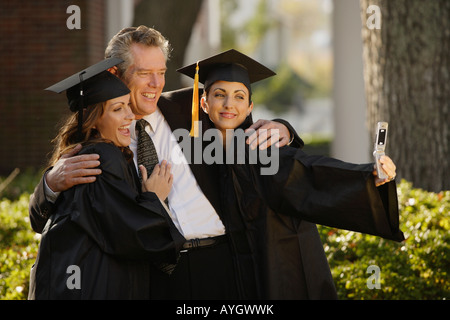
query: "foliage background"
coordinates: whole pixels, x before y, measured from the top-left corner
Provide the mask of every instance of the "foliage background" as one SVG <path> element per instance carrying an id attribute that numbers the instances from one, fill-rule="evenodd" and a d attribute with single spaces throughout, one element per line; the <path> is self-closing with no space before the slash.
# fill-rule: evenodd
<path id="1" fill-rule="evenodd" d="M 340 299 L 450 299 L 450 280 L 449 276 L 450 266 L 450 191 L 434 193 L 412 188 L 412 184 L 403 180 L 397 188 L 399 202 L 401 229 L 404 233 L 406 240 L 400 243 L 358 233 L 324 227 L 319 227 L 324 247 L 332 272 Z M 367 281 L 371 274 L 366 272 L 370 264 L 380 267 L 380 289 L 368 289 Z"/>
<path id="2" fill-rule="evenodd" d="M 368 235 L 320 226 L 319 230 L 340 299 L 347 300 L 375 300 L 388 299 L 392 300 L 405 299 L 441 300 L 450 298 L 450 249 L 449 245 L 450 235 L 450 191 L 434 193 L 414 188 L 408 181 L 401 181 L 397 187 L 399 201 L 401 228 L 407 238 L 404 242 L 398 243 Z M 0 207 L 0 300 L 15 300 L 26 299 L 28 294 L 29 272 L 36 258 L 40 237 L 31 230 L 28 214 L 28 205 L 29 197 L 42 173 L 27 172 L 21 175 L 1 194 Z M 371 264 L 380 267 L 380 289 L 368 289 L 367 282 L 372 273 L 367 273 L 367 269 Z"/>

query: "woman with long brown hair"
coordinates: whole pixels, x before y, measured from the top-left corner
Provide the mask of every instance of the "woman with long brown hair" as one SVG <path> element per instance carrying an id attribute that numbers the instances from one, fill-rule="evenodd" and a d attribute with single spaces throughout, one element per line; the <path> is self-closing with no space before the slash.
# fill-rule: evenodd
<path id="1" fill-rule="evenodd" d="M 29 299 L 149 299 L 149 276 L 150 264 L 155 265 L 164 272 L 169 272 L 177 259 L 179 249 L 185 241 L 172 222 L 162 202 L 168 195 L 172 182 L 169 165 L 165 162 L 156 166 L 148 179 L 146 169 L 141 167 L 142 185 L 139 181 L 129 148 L 130 138 L 129 127 L 134 117 L 130 107 L 130 91 L 118 78 L 105 70 L 118 62 L 105 60 L 63 81 L 58 88 L 49 89 L 61 92 L 66 89 L 70 109 L 75 113 L 68 118 L 55 140 L 55 148 L 50 161 L 51 165 L 76 144 L 82 144 L 81 154 L 96 153 L 100 155 L 102 172 L 92 184 L 81 184 L 61 193 L 58 197 L 55 208 L 43 231 L 38 256 L 31 273 Z"/>

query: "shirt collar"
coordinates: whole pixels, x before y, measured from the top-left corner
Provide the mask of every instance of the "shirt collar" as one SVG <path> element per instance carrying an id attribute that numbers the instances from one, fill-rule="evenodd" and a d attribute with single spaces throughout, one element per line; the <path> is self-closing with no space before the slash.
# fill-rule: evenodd
<path id="1" fill-rule="evenodd" d="M 161 121 L 162 114 L 158 107 L 157 107 L 155 111 L 155 112 L 152 113 L 143 117 L 150 125 L 152 131 L 155 132 L 157 131 Z"/>
<path id="2" fill-rule="evenodd" d="M 150 125 L 150 130 L 154 132 L 156 132 L 157 131 L 159 126 L 162 121 L 163 116 L 158 107 L 152 114 L 147 115 L 143 117 Z M 131 133 L 130 131 L 131 137 L 132 139 L 137 140 L 137 138 L 135 129 L 136 123 L 136 119 L 132 124 L 130 128 Z"/>

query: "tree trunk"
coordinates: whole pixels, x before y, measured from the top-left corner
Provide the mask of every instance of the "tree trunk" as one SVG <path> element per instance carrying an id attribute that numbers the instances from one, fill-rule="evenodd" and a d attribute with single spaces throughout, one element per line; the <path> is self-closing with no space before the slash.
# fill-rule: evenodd
<path id="1" fill-rule="evenodd" d="M 139 2 L 135 9 L 135 14 L 133 26 L 145 25 L 154 28 L 162 33 L 171 44 L 173 50 L 170 59 L 167 64 L 168 70 L 166 74 L 166 80 L 165 91 L 179 89 L 181 85 L 180 76 L 175 70 L 183 66 L 185 51 L 189 41 L 191 33 L 203 1 L 204 0 L 172 0 L 168 1 L 154 0 L 144 0 Z"/>
<path id="2" fill-rule="evenodd" d="M 450 109 L 450 1 L 446 0 L 360 0 L 361 7 L 365 88 L 368 112 L 368 124 L 371 131 L 373 141 L 377 121 L 389 121 L 387 153 L 397 165 L 397 177 L 413 182 L 414 186 L 436 192 L 443 190 L 450 190 Z M 370 5 L 377 5 L 381 10 L 381 29 L 371 29 L 366 23 L 374 14 L 365 12 Z"/>

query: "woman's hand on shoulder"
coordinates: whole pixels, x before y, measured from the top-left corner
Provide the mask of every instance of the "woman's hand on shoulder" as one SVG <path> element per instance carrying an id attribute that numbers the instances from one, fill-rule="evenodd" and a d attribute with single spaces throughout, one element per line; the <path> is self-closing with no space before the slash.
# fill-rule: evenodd
<path id="1" fill-rule="evenodd" d="M 162 202 L 165 200 L 170 192 L 173 182 L 173 176 L 171 173 L 171 166 L 165 159 L 161 164 L 157 164 L 149 177 L 146 168 L 140 164 L 139 168 L 142 178 L 142 192 L 154 192 Z"/>

